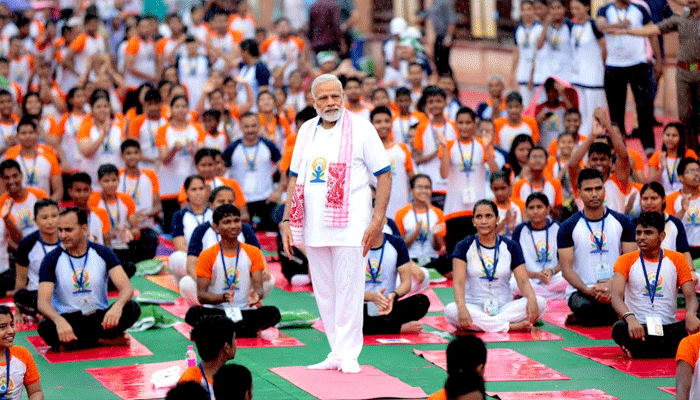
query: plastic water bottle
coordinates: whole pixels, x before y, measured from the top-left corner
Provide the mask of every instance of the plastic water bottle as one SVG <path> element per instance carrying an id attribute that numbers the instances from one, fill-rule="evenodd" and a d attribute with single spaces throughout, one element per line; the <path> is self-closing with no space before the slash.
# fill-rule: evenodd
<path id="1" fill-rule="evenodd" d="M 186 355 L 187 366 L 189 367 L 193 367 L 197 365 L 197 358 L 196 354 L 194 350 L 194 346 L 192 345 L 188 345 Z"/>

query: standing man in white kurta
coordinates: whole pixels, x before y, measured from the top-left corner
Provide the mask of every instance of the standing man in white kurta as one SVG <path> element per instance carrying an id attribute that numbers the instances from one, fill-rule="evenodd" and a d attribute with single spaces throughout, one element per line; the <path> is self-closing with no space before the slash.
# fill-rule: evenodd
<path id="1" fill-rule="evenodd" d="M 391 165 L 375 129 L 368 120 L 353 115 L 343 108 L 344 96 L 341 83 L 334 75 L 321 75 L 313 81 L 311 88 L 315 108 L 320 116 L 306 122 L 300 129 L 291 161 L 288 197 L 281 229 L 285 251 L 291 259 L 290 251 L 293 244 L 303 244 L 307 251 L 310 273 L 321 318 L 324 324 L 331 351 L 325 360 L 308 368 L 312 369 L 338 369 L 345 373 L 360 373 L 360 368 L 357 359 L 361 351 L 363 342 L 362 332 L 365 267 L 372 238 L 382 230 L 391 187 Z M 374 210 L 371 202 L 370 173 L 377 177 L 377 188 Z"/>

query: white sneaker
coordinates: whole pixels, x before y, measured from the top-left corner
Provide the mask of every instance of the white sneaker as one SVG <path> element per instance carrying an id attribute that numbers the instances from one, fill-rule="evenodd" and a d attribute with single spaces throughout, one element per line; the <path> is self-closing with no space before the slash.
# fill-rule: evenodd
<path id="1" fill-rule="evenodd" d="M 311 280 L 309 275 L 307 274 L 297 274 L 292 277 L 290 282 L 292 286 L 305 286 L 311 284 Z"/>
<path id="2" fill-rule="evenodd" d="M 361 369 L 359 363 L 355 360 L 344 360 L 341 365 L 341 369 L 340 367 L 341 372 L 348 374 L 353 374 L 360 373 Z"/>
<path id="3" fill-rule="evenodd" d="M 311 365 L 307 366 L 307 369 L 314 370 L 337 370 L 341 367 L 340 366 L 339 362 L 328 358 L 323 361 L 316 364 Z"/>

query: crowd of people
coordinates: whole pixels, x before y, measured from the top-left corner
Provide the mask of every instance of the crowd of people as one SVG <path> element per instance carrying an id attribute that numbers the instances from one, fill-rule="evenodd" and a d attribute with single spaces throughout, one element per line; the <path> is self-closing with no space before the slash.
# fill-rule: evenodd
<path id="1" fill-rule="evenodd" d="M 279 232 L 279 258 L 285 278 L 294 286 L 312 285 L 331 350 L 326 360 L 308 367 L 358 373 L 363 334 L 419 333 L 430 302 L 423 292 L 431 280 L 452 278 L 455 301 L 445 307 L 445 320 L 459 330 L 497 332 L 527 329 L 543 315 L 548 300 L 565 299 L 572 311 L 566 324 L 612 327 L 612 337 L 630 357 L 672 357 L 678 352 L 679 390 L 695 393 L 700 329 L 694 263 L 700 256 L 700 163 L 697 158 L 697 100 L 684 98 L 680 121 L 664 125 L 661 151 L 655 151 L 653 101 L 661 59 L 658 34 L 687 28 L 700 13 L 698 0 L 688 0 L 686 14 L 655 23 L 642 1 L 617 0 L 599 9 L 593 19 L 588 0 L 522 0 L 512 80 L 495 75 L 488 79 L 488 100 L 473 108 L 465 107 L 448 61 L 456 20 L 449 2 L 439 1 L 424 17 L 440 20 L 432 53 L 419 30 L 400 18 L 392 20 L 377 74 L 360 69 L 354 54 L 353 15 L 332 0 L 319 0 L 310 7 L 306 33 L 296 20 L 278 18 L 270 31 L 257 27 L 245 0 L 174 7 L 162 21 L 143 13 L 134 0 L 114 7 L 103 4 L 12 13 L 0 4 L 0 181 L 0 294 L 14 297 L 15 312 L 0 306 L 0 327 L 7 368 L 15 382 L 13 396 L 25 388 L 31 400 L 43 399 L 37 368 L 27 351 L 12 344 L 14 321 L 39 320 L 38 333 L 53 350 L 64 351 L 119 342 L 141 313 L 130 282 L 138 262 L 155 257 L 161 235 L 173 240 L 168 266 L 190 308 L 185 316 L 202 363 L 189 368 L 167 398 L 252 398 L 251 373 L 243 366 L 225 363 L 235 357 L 235 337 L 257 337 L 281 321 L 280 309 L 265 302 L 275 283 L 255 234 L 261 231 Z M 467 366 L 448 349 L 448 381 L 436 398 L 483 398 L 483 360 Z M 628 82 L 634 94 L 643 154 L 627 148 L 624 118 Z M 697 62 L 680 57 L 681 79 L 696 80 Z M 460 338 L 450 345 L 453 353 L 478 352 L 478 344 Z M 685 321 L 675 321 L 679 288 L 687 303 Z M 119 292 L 115 302 L 108 302 L 108 290 Z"/>

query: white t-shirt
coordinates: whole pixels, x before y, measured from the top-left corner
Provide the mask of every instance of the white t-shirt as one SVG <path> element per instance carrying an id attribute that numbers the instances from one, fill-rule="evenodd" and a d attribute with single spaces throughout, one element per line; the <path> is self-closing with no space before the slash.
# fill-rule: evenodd
<path id="1" fill-rule="evenodd" d="M 401 239 L 389 234 L 384 234 L 384 241 L 381 247 L 374 249 L 370 249 L 368 256 L 368 261 L 365 267 L 365 292 L 378 292 L 384 289 L 385 296 L 396 289 L 396 285 L 398 268 L 411 261 L 405 244 Z M 370 301 L 365 303 L 368 309 L 368 315 L 373 316 L 378 315 L 378 310 L 377 305 Z"/>
<path id="2" fill-rule="evenodd" d="M 448 142 L 448 147 L 450 163 L 450 168 L 447 180 L 447 190 L 444 208 L 444 213 L 449 214 L 456 211 L 471 210 L 476 202 L 486 197 L 487 180 L 485 165 L 487 158 L 486 152 L 480 139 L 476 138 L 467 142 L 456 140 Z"/>
<path id="3" fill-rule="evenodd" d="M 548 221 L 547 225 L 545 229 L 533 229 L 529 222 L 518 225 L 513 232 L 513 241 L 519 244 L 522 250 L 527 269 L 532 272 L 539 272 L 545 269 L 551 269 L 557 267 L 558 263 L 557 240 L 557 236 L 559 229 L 559 223 Z"/>
<path id="4" fill-rule="evenodd" d="M 535 21 L 530 27 L 527 27 L 521 23 L 516 29 L 515 34 L 515 41 L 518 48 L 518 63 L 516 71 L 516 79 L 518 84 L 525 85 L 529 82 L 532 69 L 537 50 L 537 41 L 541 34 L 543 27 L 539 22 Z"/>
<path id="5" fill-rule="evenodd" d="M 248 202 L 253 202 L 266 200 L 270 195 L 274 189 L 274 183 L 272 177 L 277 168 L 277 164 L 281 158 L 280 152 L 275 144 L 264 138 L 260 138 L 254 146 L 247 146 L 240 139 L 231 144 L 224 152 L 223 158 L 230 164 L 230 176 L 241 184 L 245 197 Z"/>
<path id="6" fill-rule="evenodd" d="M 292 169 L 299 165 L 305 169 L 304 188 L 305 203 L 304 244 L 308 246 L 360 246 L 363 233 L 369 224 L 371 216 L 371 201 L 370 178 L 371 174 L 377 176 L 390 171 L 391 165 L 383 145 L 373 125 L 367 120 L 348 113 L 344 113 L 331 129 L 327 130 L 320 126 L 318 117 L 308 121 L 300 128 L 292 158 L 290 176 L 298 176 L 299 172 Z M 341 138 L 341 129 L 344 119 L 349 117 L 353 136 L 350 182 L 349 194 L 349 220 L 346 227 L 328 227 L 324 220 L 326 203 L 328 172 L 330 164 L 338 161 Z M 306 141 L 302 134 L 310 134 L 306 149 L 302 149 Z"/>
<path id="7" fill-rule="evenodd" d="M 30 291 L 34 291 L 38 290 L 39 280 L 39 272 L 41 264 L 46 255 L 58 247 L 60 241 L 52 244 L 44 243 L 41 238 L 39 230 L 25 237 L 19 242 L 16 254 L 16 262 L 17 264 L 28 268 L 27 276 L 28 280 L 26 289 Z"/>
<path id="8" fill-rule="evenodd" d="M 604 36 L 596 27 L 594 20 L 590 19 L 581 24 L 574 24 L 571 29 L 571 46 L 573 54 L 571 81 L 575 85 L 585 88 L 592 89 L 603 89 L 604 67 L 604 61 L 602 57 L 602 50 L 598 41 Z"/>
<path id="9" fill-rule="evenodd" d="M 402 143 L 393 143 L 386 151 L 391 164 L 392 181 L 391 192 L 386 214 L 388 218 L 393 218 L 399 209 L 409 202 L 409 174 L 415 170 L 415 166 L 408 147 Z M 376 178 L 373 177 L 372 181 L 376 186 Z"/>
<path id="10" fill-rule="evenodd" d="M 628 35 L 611 35 L 605 34 L 607 53 L 606 66 L 613 67 L 627 67 L 647 63 L 646 48 L 646 38 Z M 625 10 L 621 10 L 616 7 L 614 1 L 601 7 L 598 11 L 597 16 L 605 18 L 609 24 L 616 24 L 626 20 L 630 23 L 628 29 L 639 28 L 652 21 L 649 12 L 644 8 L 634 3 L 628 4 Z"/>

